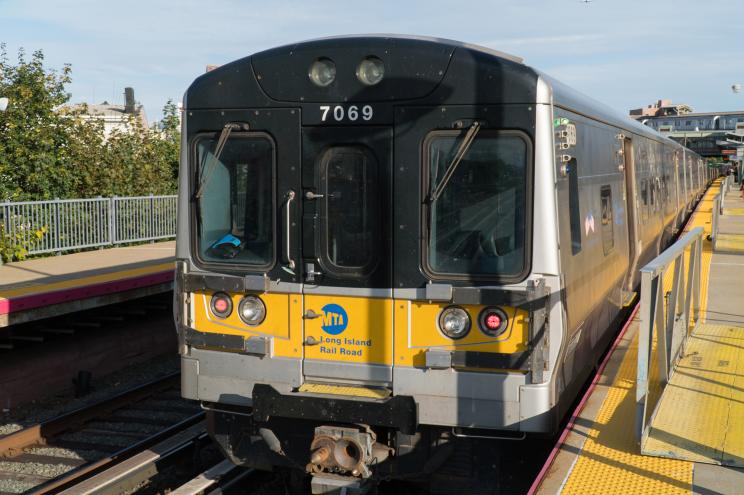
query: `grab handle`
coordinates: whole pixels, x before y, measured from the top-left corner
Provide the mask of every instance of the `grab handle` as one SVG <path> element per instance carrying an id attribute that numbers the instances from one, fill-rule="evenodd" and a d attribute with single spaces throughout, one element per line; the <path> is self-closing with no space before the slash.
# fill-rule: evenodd
<path id="1" fill-rule="evenodd" d="M 285 249 L 285 260 L 290 270 L 294 271 L 295 267 L 295 262 L 292 258 L 291 251 L 291 205 L 295 198 L 295 192 L 290 189 L 286 194 L 286 202 L 285 206 L 286 210 L 285 227 L 286 228 L 285 235 L 286 242 Z"/>

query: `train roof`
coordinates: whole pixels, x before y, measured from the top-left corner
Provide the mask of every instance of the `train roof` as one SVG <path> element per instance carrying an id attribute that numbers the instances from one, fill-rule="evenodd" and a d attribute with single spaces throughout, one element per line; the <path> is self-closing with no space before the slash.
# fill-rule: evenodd
<path id="1" fill-rule="evenodd" d="M 497 57 L 509 60 L 516 63 L 523 64 L 525 60 L 521 57 L 480 45 L 463 42 L 446 38 L 426 36 L 386 33 L 372 33 L 368 34 L 348 35 L 341 35 L 309 39 L 292 45 L 305 43 L 320 42 L 327 40 L 334 40 L 370 38 L 396 39 L 418 41 L 443 45 L 448 45 L 457 48 L 462 48 L 477 51 Z"/>
<path id="2" fill-rule="evenodd" d="M 197 78 L 187 91 L 189 106 L 200 108 L 239 107 L 243 97 L 250 92 L 278 102 L 346 101 L 348 94 L 338 94 L 310 85 L 306 76 L 308 63 L 304 58 L 317 56 L 318 51 L 327 50 L 349 63 L 368 53 L 370 47 L 380 50 L 398 51 L 404 57 L 391 70 L 389 84 L 404 81 L 412 84 L 392 89 L 385 84 L 369 87 L 359 87 L 354 95 L 370 101 L 416 100 L 435 93 L 444 83 L 449 84 L 451 101 L 460 101 L 469 94 L 469 99 L 489 100 L 494 77 L 501 77 L 504 82 L 500 88 L 500 103 L 524 103 L 535 100 L 537 81 L 542 78 L 553 90 L 553 104 L 558 106 L 656 141 L 681 145 L 629 117 L 573 89 L 550 76 L 526 64 L 520 57 L 483 46 L 442 38 L 393 34 L 364 34 L 360 35 L 343 35 L 313 39 L 272 48 L 235 61 L 220 67 Z M 256 73 L 258 81 L 246 81 L 245 73 Z M 489 66 L 480 71 L 472 71 L 479 64 Z M 256 103 L 268 105 L 269 99 Z M 346 84 L 355 84 L 351 77 Z M 414 79 L 409 76 L 410 71 L 416 75 Z"/>
<path id="3" fill-rule="evenodd" d="M 557 106 L 604 122 L 641 136 L 682 147 L 683 146 L 651 128 L 638 122 L 634 119 L 618 112 L 607 105 L 587 96 L 552 77 L 537 70 L 540 77 L 550 85 L 553 91 L 553 103 Z"/>

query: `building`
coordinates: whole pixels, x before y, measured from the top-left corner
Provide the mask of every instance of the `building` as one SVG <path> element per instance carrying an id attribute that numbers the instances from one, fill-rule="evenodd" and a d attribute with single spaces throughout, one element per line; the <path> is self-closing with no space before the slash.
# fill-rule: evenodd
<path id="1" fill-rule="evenodd" d="M 636 109 L 629 111 L 631 116 L 642 123 L 677 141 L 703 156 L 725 161 L 736 155 L 736 149 L 744 139 L 744 111 L 710 112 L 691 112 L 692 108 L 687 105 L 672 105 L 669 100 L 659 100 L 657 104 L 641 109 Z"/>
<path id="2" fill-rule="evenodd" d="M 113 105 L 106 102 L 91 105 L 81 104 L 72 105 L 66 108 L 73 110 L 83 110 L 81 117 L 88 120 L 98 119 L 103 121 L 104 127 L 104 135 L 107 140 L 114 130 L 129 132 L 129 119 L 133 117 L 145 128 L 149 126 L 143 105 L 135 103 L 133 88 L 127 87 L 124 92 L 125 100 L 125 105 Z"/>
<path id="3" fill-rule="evenodd" d="M 660 99 L 656 103 L 643 108 L 630 110 L 630 116 L 639 120 L 643 118 L 651 117 L 682 115 L 690 113 L 694 110 L 688 104 L 672 104 L 670 100 Z"/>

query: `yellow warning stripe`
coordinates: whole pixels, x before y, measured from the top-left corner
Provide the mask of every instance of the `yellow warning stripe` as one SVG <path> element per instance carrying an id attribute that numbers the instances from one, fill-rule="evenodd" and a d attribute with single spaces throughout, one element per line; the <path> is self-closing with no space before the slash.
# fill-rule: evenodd
<path id="1" fill-rule="evenodd" d="M 109 282 L 162 272 L 174 269 L 174 262 L 168 262 L 144 267 L 107 273 L 103 274 L 71 279 L 47 284 L 43 283 L 21 287 L 0 291 L 0 300 L 1 300 L 33 294 L 39 294 Z"/>
<path id="2" fill-rule="evenodd" d="M 744 253 L 744 235 L 740 234 L 718 234 L 718 237 L 716 241 L 716 250 L 720 252 L 733 253 Z"/>

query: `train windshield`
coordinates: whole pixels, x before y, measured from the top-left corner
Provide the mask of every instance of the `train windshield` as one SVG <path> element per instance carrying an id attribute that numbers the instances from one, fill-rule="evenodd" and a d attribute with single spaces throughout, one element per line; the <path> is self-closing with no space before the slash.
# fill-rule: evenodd
<path id="1" fill-rule="evenodd" d="M 438 275 L 480 275 L 498 278 L 513 278 L 523 273 L 525 266 L 526 199 L 529 149 L 527 138 L 516 132 L 498 132 L 482 130 L 474 139 L 442 189 L 428 205 L 426 261 L 428 271 Z M 429 197 L 455 158 L 464 135 L 457 131 L 442 131 L 431 134 L 426 145 Z"/>
<path id="2" fill-rule="evenodd" d="M 263 268 L 273 265 L 274 257 L 274 199 L 273 195 L 274 167 L 274 144 L 268 136 L 260 133 L 232 133 L 217 157 L 215 153 L 218 139 L 212 136 L 199 139 L 196 144 L 197 182 L 200 186 L 197 195 L 197 230 L 199 257 L 206 262 L 219 262 L 253 266 Z"/>

